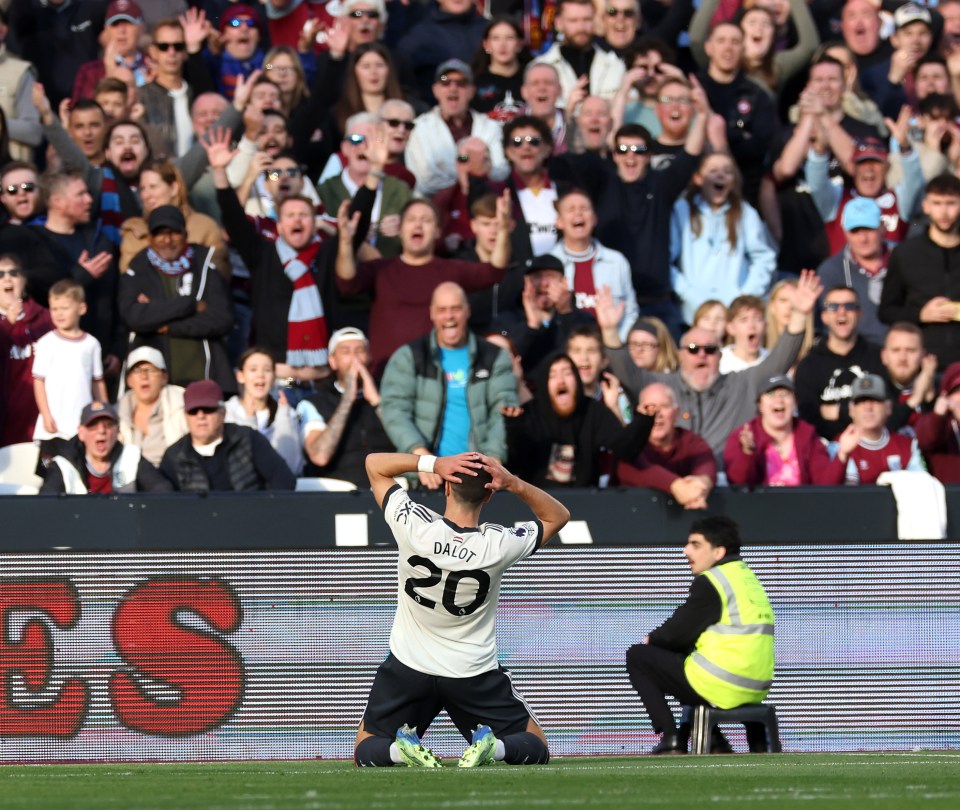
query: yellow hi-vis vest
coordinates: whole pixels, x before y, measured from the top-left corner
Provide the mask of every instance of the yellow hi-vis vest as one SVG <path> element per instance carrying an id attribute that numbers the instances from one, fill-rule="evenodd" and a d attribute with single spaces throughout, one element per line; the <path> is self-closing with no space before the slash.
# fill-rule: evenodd
<path id="1" fill-rule="evenodd" d="M 684 668 L 687 679 L 696 692 L 717 708 L 724 709 L 761 702 L 770 688 L 774 672 L 774 615 L 763 586 L 749 567 L 738 560 L 709 569 L 701 574 L 716 588 L 722 602 L 722 613 L 719 622 L 707 628 L 698 638 L 694 652 L 687 657 Z"/>

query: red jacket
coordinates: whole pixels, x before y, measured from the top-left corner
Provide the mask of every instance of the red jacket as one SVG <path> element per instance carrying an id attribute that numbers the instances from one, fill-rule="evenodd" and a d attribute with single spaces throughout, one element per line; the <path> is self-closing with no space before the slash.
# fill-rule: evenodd
<path id="1" fill-rule="evenodd" d="M 671 484 L 678 478 L 690 475 L 707 476 L 715 485 L 717 474 L 717 465 L 711 448 L 699 435 L 682 428 L 676 428 L 676 442 L 666 454 L 648 443 L 633 462 L 618 461 L 616 471 L 619 483 L 623 486 L 652 488 L 669 493 Z"/>
<path id="2" fill-rule="evenodd" d="M 957 432 L 960 428 L 955 419 L 948 415 L 940 416 L 932 412 L 921 414 L 914 425 L 918 444 L 929 465 L 931 474 L 944 483 L 960 483 L 960 439 Z"/>
<path id="3" fill-rule="evenodd" d="M 831 459 L 824 445 L 811 424 L 795 417 L 793 432 L 802 485 L 839 485 L 844 483 L 845 465 L 837 459 Z M 764 431 L 759 415 L 748 423 L 756 442 L 756 449 L 749 456 L 742 451 L 739 437 L 742 426 L 733 431 L 728 438 L 723 454 L 727 476 L 730 484 L 743 485 L 754 487 L 763 485 L 767 482 L 766 463 L 766 451 L 772 442 L 771 436 Z"/>

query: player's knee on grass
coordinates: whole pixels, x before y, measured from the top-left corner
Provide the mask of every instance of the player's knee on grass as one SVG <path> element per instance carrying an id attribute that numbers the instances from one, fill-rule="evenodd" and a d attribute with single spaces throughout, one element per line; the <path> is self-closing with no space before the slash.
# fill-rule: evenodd
<path id="1" fill-rule="evenodd" d="M 355 746 L 354 762 L 359 767 L 389 767 L 394 765 L 390 755 L 390 747 L 393 742 L 392 739 L 381 737 L 372 736 L 364 738 Z"/>
<path id="2" fill-rule="evenodd" d="M 542 739 L 535 734 L 526 731 L 501 737 L 505 751 L 504 761 L 509 764 L 521 765 L 548 764 L 550 756 L 548 748 Z"/>

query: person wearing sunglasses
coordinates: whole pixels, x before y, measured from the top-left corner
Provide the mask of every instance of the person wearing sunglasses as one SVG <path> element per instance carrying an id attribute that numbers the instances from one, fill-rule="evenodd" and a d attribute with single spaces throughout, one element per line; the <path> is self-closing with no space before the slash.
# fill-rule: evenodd
<path id="1" fill-rule="evenodd" d="M 188 151 L 194 140 L 190 119 L 190 104 L 195 95 L 194 89 L 187 83 L 184 74 L 188 56 L 184 29 L 179 22 L 171 19 L 163 19 L 154 26 L 148 52 L 154 67 L 153 80 L 138 90 L 138 100 L 144 107 L 143 122 L 150 124 L 159 137 L 163 153 L 170 155 L 182 156 Z"/>
<path id="2" fill-rule="evenodd" d="M 137 87 L 147 84 L 148 68 L 144 53 L 139 49 L 140 39 L 144 31 L 142 10 L 134 0 L 113 0 L 106 8 L 103 36 L 104 58 L 95 59 L 81 65 L 75 76 L 72 97 L 73 103 L 82 98 L 93 98 L 96 86 L 107 74 L 105 62 L 112 59 L 112 64 L 118 68 L 125 68 L 129 70 Z"/>
<path id="3" fill-rule="evenodd" d="M 699 327 L 686 330 L 679 344 L 679 368 L 677 372 L 659 374 L 635 366 L 617 331 L 624 305 L 617 305 L 607 290 L 597 295 L 597 321 L 601 329 L 613 372 L 628 390 L 639 391 L 652 382 L 664 382 L 675 392 L 680 409 L 679 425 L 700 435 L 710 446 L 721 470 L 723 450 L 728 437 L 733 430 L 755 416 L 755 403 L 763 381 L 778 374 L 785 374 L 793 363 L 802 345 L 808 314 L 813 311 L 822 289 L 815 272 L 805 271 L 792 291 L 792 311 L 786 328 L 764 361 L 746 370 L 725 375 L 719 373 L 720 349 L 715 333 Z"/>
<path id="4" fill-rule="evenodd" d="M 850 423 L 849 409 L 851 384 L 864 374 L 885 374 L 879 346 L 866 340 L 860 332 L 861 308 L 860 298 L 854 289 L 843 286 L 830 288 L 823 296 L 819 315 L 826 332 L 798 365 L 796 372 L 797 399 L 800 417 L 815 426 L 820 436 L 829 441 L 837 437 Z"/>
<path id="5" fill-rule="evenodd" d="M 190 383 L 184 393 L 184 408 L 189 432 L 166 450 L 159 469 L 178 491 L 200 493 L 215 491 L 291 491 L 295 489 L 296 477 L 281 456 L 271 446 L 269 440 L 254 429 L 243 425 L 225 423 L 224 393 L 216 382 L 205 379 Z"/>
<path id="6" fill-rule="evenodd" d="M 557 31 L 563 35 L 562 43 L 558 40 L 536 61 L 553 66 L 559 74 L 561 87 L 561 105 L 566 109 L 568 98 L 580 86 L 590 95 L 595 95 L 612 101 L 621 85 L 626 71 L 624 64 L 616 53 L 604 51 L 594 40 L 595 28 L 595 12 L 592 0 L 561 0 L 555 23 Z M 588 76 L 585 88 L 579 80 L 584 76 Z"/>
<path id="7" fill-rule="evenodd" d="M 264 52 L 261 46 L 260 17 L 252 6 L 244 4 L 234 4 L 229 6 L 229 10 L 221 15 L 219 33 L 223 51 L 215 55 L 207 46 L 203 50 L 203 57 L 208 69 L 214 76 L 217 91 L 231 101 L 237 86 L 238 77 L 248 78 L 255 70 L 261 70 L 264 65 Z"/>
<path id="8" fill-rule="evenodd" d="M 400 180 L 386 175 L 382 167 L 374 169 L 370 159 L 372 146 L 378 138 L 383 139 L 383 126 L 376 117 L 368 113 L 358 113 L 346 120 L 346 132 L 340 148 L 346 159 L 346 166 L 339 175 L 330 178 L 320 185 L 317 191 L 325 210 L 329 212 L 336 211 L 344 200 L 352 200 L 359 188 L 363 186 L 370 171 L 376 171 L 384 174 L 379 180 L 371 225 L 366 241 L 378 250 L 383 258 L 393 258 L 401 252 L 399 233 L 400 212 L 412 195 L 410 188 Z"/>
<path id="9" fill-rule="evenodd" d="M 0 171 L 0 200 L 7 216 L 7 222 L 15 225 L 30 224 L 41 211 L 37 168 L 30 162 L 14 161 L 2 167 Z"/>
<path id="10" fill-rule="evenodd" d="M 418 117 L 406 150 L 407 166 L 417 178 L 416 191 L 425 196 L 430 196 L 457 183 L 457 144 L 461 139 L 472 135 L 484 141 L 489 148 L 491 160 L 490 177 L 496 181 L 504 180 L 509 173 L 509 166 L 503 153 L 501 129 L 499 123 L 470 109 L 475 89 L 472 69 L 462 60 L 450 59 L 439 65 L 434 74 L 433 93 L 438 102 L 436 106 Z"/>

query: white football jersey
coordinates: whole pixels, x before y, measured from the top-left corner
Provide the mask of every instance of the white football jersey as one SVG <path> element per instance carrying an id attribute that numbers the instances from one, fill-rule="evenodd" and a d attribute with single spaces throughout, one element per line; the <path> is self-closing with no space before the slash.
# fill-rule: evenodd
<path id="1" fill-rule="evenodd" d="M 543 532 L 541 522 L 532 520 L 514 528 L 491 524 L 469 529 L 458 527 L 430 509 L 411 500 L 404 490 L 396 486 L 386 495 L 383 508 L 385 519 L 398 544 L 398 603 L 390 640 L 390 650 L 403 664 L 426 674 L 459 678 L 470 677 L 496 668 L 498 664 L 495 634 L 496 614 L 502 574 L 509 566 L 533 553 L 539 545 Z"/>

